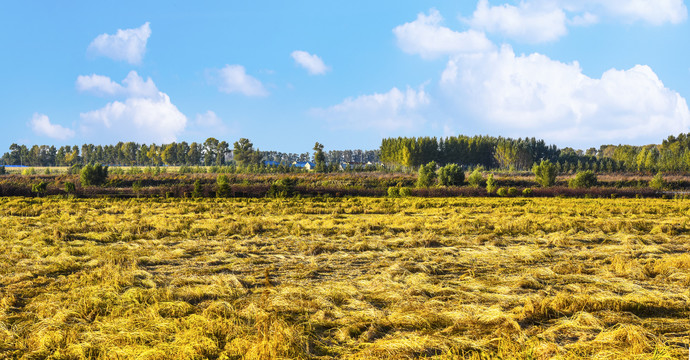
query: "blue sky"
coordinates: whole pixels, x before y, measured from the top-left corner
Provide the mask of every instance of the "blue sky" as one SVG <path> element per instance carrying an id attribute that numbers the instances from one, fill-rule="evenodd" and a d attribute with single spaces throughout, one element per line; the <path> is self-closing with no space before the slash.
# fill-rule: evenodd
<path id="1" fill-rule="evenodd" d="M 0 135 L 0 151 L 6 151 L 11 143 L 64 145 L 88 143 L 202 141 L 211 136 L 231 143 L 244 136 L 261 149 L 294 152 L 309 151 L 317 140 L 328 149 L 377 149 L 382 137 L 401 136 L 499 135 L 514 137 L 534 136 L 563 147 L 586 148 L 603 144 L 656 144 L 669 135 L 690 131 L 690 113 L 686 100 L 690 95 L 690 56 L 687 4 L 681 0 L 613 0 L 431 1 L 401 2 L 343 1 L 223 1 L 198 3 L 170 1 L 68 2 L 21 1 L 0 3 L 0 80 L 0 117 L 5 130 Z"/>

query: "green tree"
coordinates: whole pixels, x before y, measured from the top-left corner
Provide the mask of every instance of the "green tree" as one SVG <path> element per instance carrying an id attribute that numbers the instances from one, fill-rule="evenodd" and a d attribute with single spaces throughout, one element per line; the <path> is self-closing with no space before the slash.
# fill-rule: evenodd
<path id="1" fill-rule="evenodd" d="M 254 156 L 254 150 L 253 145 L 247 138 L 242 138 L 233 144 L 234 148 L 233 152 L 235 161 L 241 166 L 246 166 L 250 164 L 255 160 Z"/>
<path id="2" fill-rule="evenodd" d="M 589 188 L 595 186 L 598 182 L 596 174 L 590 170 L 585 170 L 587 171 L 582 171 L 577 173 L 575 177 L 569 180 L 568 185 L 571 188 Z"/>
<path id="3" fill-rule="evenodd" d="M 194 185 L 192 193 L 192 197 L 195 198 L 199 198 L 203 196 L 203 188 L 200 180 L 198 178 L 194 183 Z"/>
<path id="4" fill-rule="evenodd" d="M 313 149 L 315 151 L 314 156 L 314 161 L 316 166 L 315 168 L 316 172 L 321 172 L 319 173 L 325 172 L 326 168 L 326 159 L 323 151 L 324 147 L 325 146 L 319 143 L 317 141 Z"/>
<path id="5" fill-rule="evenodd" d="M 483 184 L 484 180 L 482 173 L 479 169 L 475 169 L 470 175 L 468 178 L 468 182 L 470 186 L 477 188 Z"/>
<path id="6" fill-rule="evenodd" d="M 32 184 L 32 188 L 31 190 L 32 192 L 37 194 L 39 197 L 47 191 L 47 183 L 42 181 L 36 184 Z"/>
<path id="7" fill-rule="evenodd" d="M 436 162 L 433 161 L 424 165 L 420 166 L 418 173 L 417 183 L 417 187 L 429 187 L 434 185 L 436 181 L 436 170 L 437 166 Z"/>
<path id="8" fill-rule="evenodd" d="M 534 164 L 532 171 L 535 175 L 535 181 L 543 187 L 553 186 L 555 183 L 557 172 L 556 166 L 548 160 L 542 160 L 539 165 Z"/>
<path id="9" fill-rule="evenodd" d="M 658 172 L 649 183 L 649 187 L 658 190 L 663 190 L 666 186 L 667 184 L 661 172 Z"/>
<path id="10" fill-rule="evenodd" d="M 440 185 L 445 186 L 460 186 L 464 183 L 465 175 L 464 171 L 456 164 L 449 164 L 442 167 L 438 170 L 438 181 Z"/>
<path id="11" fill-rule="evenodd" d="M 498 186 L 495 179 L 493 174 L 489 174 L 486 181 L 486 187 L 487 193 L 491 194 L 495 192 Z"/>
<path id="12" fill-rule="evenodd" d="M 64 187 L 65 185 L 64 189 L 66 193 L 71 194 L 75 193 L 76 189 L 76 187 L 74 183 L 70 182 L 65 182 Z"/>
<path id="13" fill-rule="evenodd" d="M 108 174 L 108 166 L 104 166 L 99 163 L 95 164 L 96 165 L 89 164 L 82 168 L 80 172 L 80 181 L 82 186 L 96 185 L 100 185 L 106 182 Z"/>
<path id="14" fill-rule="evenodd" d="M 230 186 L 228 177 L 224 174 L 219 174 L 216 179 L 217 185 L 216 197 L 229 197 L 230 195 Z"/>

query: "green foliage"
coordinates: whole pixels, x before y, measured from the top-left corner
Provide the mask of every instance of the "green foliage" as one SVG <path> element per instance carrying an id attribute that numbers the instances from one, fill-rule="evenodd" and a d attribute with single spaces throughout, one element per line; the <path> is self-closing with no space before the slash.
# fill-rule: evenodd
<path id="1" fill-rule="evenodd" d="M 667 184 L 661 172 L 658 172 L 649 183 L 649 187 L 658 190 L 663 190 L 666 186 Z"/>
<path id="2" fill-rule="evenodd" d="M 4 166 L 0 166 L 0 175 L 5 175 L 7 173 L 6 170 L 5 166 L 3 165 Z"/>
<path id="3" fill-rule="evenodd" d="M 99 185 L 103 184 L 106 180 L 108 175 L 108 166 L 104 166 L 100 164 L 89 164 L 80 170 L 80 181 L 82 186 Z"/>
<path id="4" fill-rule="evenodd" d="M 199 198 L 203 197 L 203 190 L 202 186 L 201 181 L 200 179 L 197 179 L 194 183 L 192 194 L 192 197 L 195 198 Z"/>
<path id="5" fill-rule="evenodd" d="M 64 189 L 66 193 L 71 194 L 75 193 L 76 189 L 76 187 L 74 183 L 70 182 L 65 182 L 64 187 Z"/>
<path id="6" fill-rule="evenodd" d="M 582 171 L 577 173 L 575 177 L 569 180 L 568 185 L 571 188 L 589 188 L 595 186 L 598 182 L 596 174 L 590 170 Z"/>
<path id="7" fill-rule="evenodd" d="M 411 196 L 411 189 L 408 187 L 400 187 L 399 192 L 399 196 L 402 197 L 407 197 Z"/>
<path id="8" fill-rule="evenodd" d="M 50 175 L 51 173 L 50 168 L 46 168 L 44 172 L 45 175 Z"/>
<path id="9" fill-rule="evenodd" d="M 388 187 L 387 192 L 388 197 L 394 198 L 400 196 L 399 192 L 400 188 L 397 186 L 390 186 L 392 187 Z"/>
<path id="10" fill-rule="evenodd" d="M 484 182 L 484 179 L 482 173 L 479 169 L 475 169 L 470 175 L 467 180 L 469 185 L 475 188 L 481 187 Z"/>
<path id="11" fill-rule="evenodd" d="M 47 183 L 42 181 L 41 182 L 34 184 L 32 184 L 31 191 L 39 196 L 47 191 Z"/>
<path id="12" fill-rule="evenodd" d="M 323 151 L 324 147 L 325 146 L 319 143 L 317 141 L 313 149 L 315 151 L 314 156 L 315 167 L 315 171 L 318 172 L 322 173 L 326 171 L 326 158 Z"/>
<path id="13" fill-rule="evenodd" d="M 517 188 L 513 187 L 509 187 L 507 192 L 508 196 L 517 196 L 521 193 L 520 192 Z"/>
<path id="14" fill-rule="evenodd" d="M 508 191 L 505 187 L 501 187 L 496 190 L 496 194 L 499 196 L 504 197 L 508 195 Z"/>
<path id="15" fill-rule="evenodd" d="M 543 187 L 554 186 L 557 174 L 557 169 L 555 164 L 553 164 L 548 160 L 542 160 L 540 164 L 536 164 L 532 167 L 532 171 L 535 175 L 535 181 Z"/>
<path id="16" fill-rule="evenodd" d="M 35 175 L 35 169 L 32 167 L 28 168 L 27 168 L 22 171 L 22 175 Z"/>
<path id="17" fill-rule="evenodd" d="M 523 196 L 527 196 L 527 197 L 532 195 L 533 191 L 531 188 L 524 188 L 522 192 Z"/>
<path id="18" fill-rule="evenodd" d="M 296 192 L 295 188 L 297 184 L 297 179 L 289 177 L 285 177 L 274 181 L 269 190 L 267 194 L 268 197 L 281 198 L 285 198 L 294 196 Z"/>
<path id="19" fill-rule="evenodd" d="M 142 184 L 141 180 L 138 180 L 133 182 L 132 187 L 133 192 L 139 197 L 142 188 Z"/>
<path id="20" fill-rule="evenodd" d="M 494 175 L 490 173 L 486 181 L 486 187 L 487 193 L 491 194 L 495 192 L 497 188 L 496 180 L 494 179 Z"/>
<path id="21" fill-rule="evenodd" d="M 433 161 L 424 165 L 420 166 L 418 173 L 417 183 L 416 185 L 420 188 L 433 186 L 436 181 L 436 170 L 437 164 Z"/>
<path id="22" fill-rule="evenodd" d="M 83 167 L 79 166 L 81 165 L 75 164 L 71 166 L 70 166 L 67 172 L 71 175 L 76 175 L 80 174 L 81 168 Z"/>
<path id="23" fill-rule="evenodd" d="M 230 195 L 230 185 L 228 177 L 224 174 L 221 174 L 217 176 L 216 181 L 217 185 L 216 194 L 217 197 L 229 197 Z"/>
<path id="24" fill-rule="evenodd" d="M 461 186 L 464 182 L 465 174 L 462 168 L 456 164 L 449 164 L 442 167 L 437 171 L 439 185 L 444 186 Z"/>

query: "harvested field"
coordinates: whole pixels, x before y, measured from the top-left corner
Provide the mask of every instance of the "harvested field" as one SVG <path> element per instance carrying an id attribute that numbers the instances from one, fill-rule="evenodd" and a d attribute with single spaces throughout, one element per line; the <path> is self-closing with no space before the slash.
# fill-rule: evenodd
<path id="1" fill-rule="evenodd" d="M 690 333 L 690 201 L 650 199 L 470 198 L 202 199 L 98 199 L 0 198 L 0 359 L 253 359 L 290 358 L 406 359 L 422 357 L 444 359 L 580 359 L 674 359 L 687 357 Z"/>

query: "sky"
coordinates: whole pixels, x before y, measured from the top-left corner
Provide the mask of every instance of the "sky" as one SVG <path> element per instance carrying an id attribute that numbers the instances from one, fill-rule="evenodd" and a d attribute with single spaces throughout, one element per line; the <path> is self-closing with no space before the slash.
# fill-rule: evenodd
<path id="1" fill-rule="evenodd" d="M 690 132 L 690 47 L 687 3 L 681 0 L 621 0 L 313 1 L 116 1 L 61 1 L 0 1 L 0 123 L 0 151 L 7 151 L 11 143 L 56 145 L 111 144 L 126 140 L 141 143 L 202 142 L 210 136 L 231 143 L 248 137 L 258 149 L 300 153 L 311 150 L 317 140 L 328 149 L 376 149 L 385 137 L 480 135 L 541 138 L 549 144 L 585 149 L 605 144 L 641 145 L 659 143 L 670 135 Z"/>

